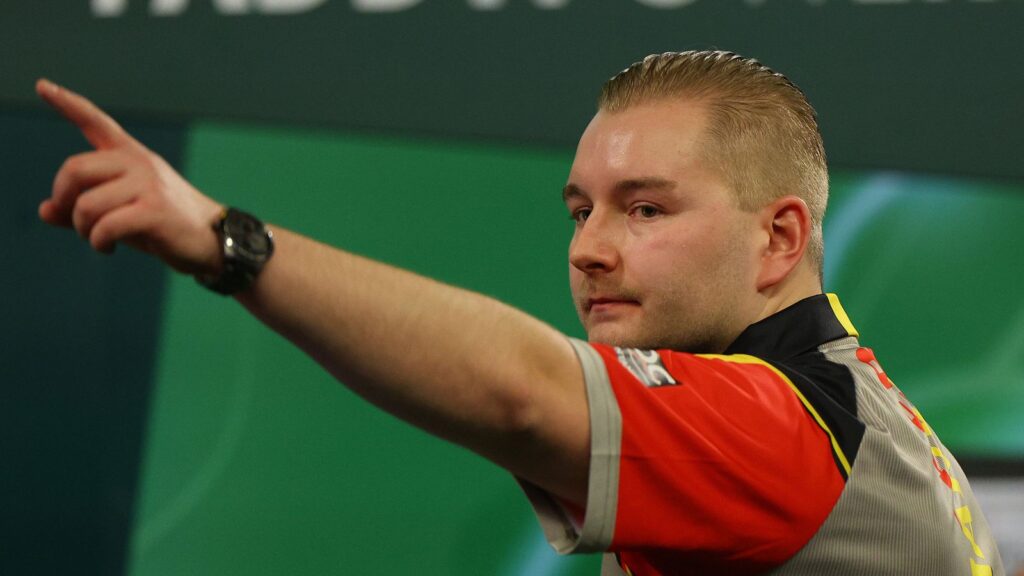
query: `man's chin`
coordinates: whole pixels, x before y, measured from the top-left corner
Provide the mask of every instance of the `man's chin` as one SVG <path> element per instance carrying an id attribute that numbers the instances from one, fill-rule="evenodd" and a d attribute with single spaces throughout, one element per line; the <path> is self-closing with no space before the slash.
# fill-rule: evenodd
<path id="1" fill-rule="evenodd" d="M 600 344 L 624 348 L 634 348 L 648 350 L 671 350 L 679 352 L 696 353 L 712 353 L 719 352 L 705 342 L 682 339 L 677 336 L 675 339 L 655 336 L 650 330 L 629 329 L 629 327 L 620 325 L 602 324 L 588 330 L 588 342 L 594 344 Z"/>
<path id="2" fill-rule="evenodd" d="M 648 335 L 639 334 L 640 331 L 624 326 L 607 323 L 603 323 L 588 330 L 588 341 L 592 343 L 627 348 L 653 349 L 662 347 Z"/>

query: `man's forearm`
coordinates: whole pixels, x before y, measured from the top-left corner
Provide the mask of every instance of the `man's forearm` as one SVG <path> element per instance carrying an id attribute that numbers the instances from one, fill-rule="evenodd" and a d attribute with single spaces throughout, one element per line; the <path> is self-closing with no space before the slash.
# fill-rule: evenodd
<path id="1" fill-rule="evenodd" d="M 273 226 L 277 245 L 274 255 L 251 290 L 237 297 L 253 314 L 308 353 L 344 384 L 381 408 L 432 433 L 468 447 L 516 473 L 564 497 L 583 503 L 589 438 L 585 393 L 579 364 L 565 337 L 549 326 L 513 308 L 485 296 L 446 285 L 403 270 L 341 251 Z M 579 462 L 564 461 L 570 455 Z"/>

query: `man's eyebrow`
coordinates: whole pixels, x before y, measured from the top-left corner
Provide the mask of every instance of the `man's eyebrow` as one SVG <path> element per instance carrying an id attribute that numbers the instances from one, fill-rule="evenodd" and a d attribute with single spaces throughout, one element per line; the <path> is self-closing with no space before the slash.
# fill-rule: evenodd
<path id="1" fill-rule="evenodd" d="M 669 190 L 676 187 L 676 182 L 674 181 L 659 177 L 644 177 L 646 178 L 629 179 L 618 182 L 614 188 L 615 192 L 620 193 L 629 192 L 637 190 Z"/>
<path id="2" fill-rule="evenodd" d="M 570 199 L 578 197 L 585 197 L 586 195 L 582 190 L 582 189 L 575 185 L 570 183 L 563 188 L 562 195 L 563 202 L 567 203 Z"/>
<path id="3" fill-rule="evenodd" d="M 644 177 L 642 178 L 628 179 L 617 182 L 613 188 L 614 193 L 621 194 L 641 190 L 670 190 L 676 188 L 677 182 L 659 177 Z M 563 202 L 568 202 L 570 199 L 578 197 L 586 197 L 587 195 L 580 186 L 570 183 L 563 188 L 562 195 Z"/>

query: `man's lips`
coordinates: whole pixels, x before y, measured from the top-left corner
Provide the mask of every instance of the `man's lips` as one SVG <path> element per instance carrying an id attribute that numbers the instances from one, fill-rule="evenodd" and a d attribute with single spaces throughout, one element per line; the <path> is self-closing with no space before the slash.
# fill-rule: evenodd
<path id="1" fill-rule="evenodd" d="M 588 311 L 594 312 L 610 310 L 618 307 L 629 306 L 638 306 L 639 302 L 633 299 L 621 297 L 614 297 L 602 296 L 588 298 L 586 302 L 586 307 Z"/>

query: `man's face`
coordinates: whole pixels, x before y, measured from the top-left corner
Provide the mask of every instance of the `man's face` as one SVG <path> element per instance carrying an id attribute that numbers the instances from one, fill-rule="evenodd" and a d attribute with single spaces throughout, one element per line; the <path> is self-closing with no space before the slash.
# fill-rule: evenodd
<path id="1" fill-rule="evenodd" d="M 757 214 L 740 210 L 726 181 L 703 164 L 700 155 L 708 114 L 702 105 L 682 99 L 645 104 L 615 113 L 599 112 L 582 135 L 564 194 L 567 207 L 577 222 L 569 251 L 571 289 L 579 315 L 590 341 L 622 346 L 720 353 L 758 315 L 755 280 L 759 260 L 758 247 L 766 234 L 759 228 Z"/>

